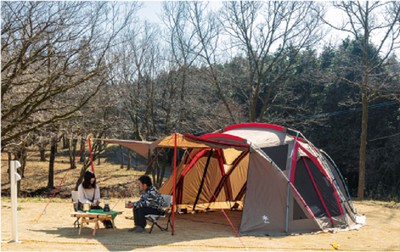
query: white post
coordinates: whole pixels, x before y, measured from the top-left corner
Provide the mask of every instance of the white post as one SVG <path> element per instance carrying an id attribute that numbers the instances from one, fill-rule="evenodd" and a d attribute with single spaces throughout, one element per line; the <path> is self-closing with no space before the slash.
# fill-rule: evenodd
<path id="1" fill-rule="evenodd" d="M 11 177 L 11 201 L 12 221 L 12 238 L 11 242 L 14 243 L 19 243 L 18 238 L 18 232 L 17 211 L 17 183 L 21 178 L 17 171 L 18 168 L 21 167 L 20 162 L 16 160 L 12 160 L 11 163 L 10 171 Z"/>

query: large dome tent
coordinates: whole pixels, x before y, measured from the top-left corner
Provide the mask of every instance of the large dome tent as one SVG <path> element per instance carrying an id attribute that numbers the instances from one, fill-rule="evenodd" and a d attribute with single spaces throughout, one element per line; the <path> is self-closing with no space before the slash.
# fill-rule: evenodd
<path id="1" fill-rule="evenodd" d="M 359 228 L 362 224 L 353 205 L 344 180 L 332 159 L 323 151 L 317 148 L 298 131 L 272 124 L 260 123 L 243 123 L 229 126 L 217 131 L 199 136 L 187 134 L 182 135 L 176 133 L 153 142 L 146 142 L 119 140 L 104 140 L 109 142 L 123 145 L 144 156 L 157 148 L 174 148 L 174 164 L 176 160 L 176 150 L 181 148 L 185 152 L 179 164 L 173 165 L 173 171 L 159 189 L 161 193 L 173 195 L 174 209 L 186 209 L 191 212 L 221 209 L 239 210 L 240 216 L 239 232 L 243 235 L 283 235 L 287 234 L 345 230 Z M 172 224 L 175 221 L 172 214 Z M 174 224 L 171 231 L 174 233 Z"/>
<path id="2" fill-rule="evenodd" d="M 188 149 L 187 153 L 177 168 L 176 187 L 176 204 L 181 208 L 187 207 L 189 210 L 237 207 L 242 210 L 242 215 L 239 230 L 241 234 L 273 234 L 296 233 L 352 228 L 356 226 L 356 212 L 353 206 L 345 183 L 332 159 L 324 152 L 317 149 L 298 132 L 278 125 L 258 123 L 249 123 L 229 126 L 219 131 L 198 137 L 186 134 L 185 138 L 207 145 L 207 148 L 196 148 Z M 171 177 L 159 188 L 162 193 L 171 194 L 173 189 L 173 178 Z"/>

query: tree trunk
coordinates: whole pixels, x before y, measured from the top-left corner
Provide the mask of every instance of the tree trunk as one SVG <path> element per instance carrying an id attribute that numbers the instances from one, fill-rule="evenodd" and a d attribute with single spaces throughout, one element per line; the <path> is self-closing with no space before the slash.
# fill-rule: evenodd
<path id="1" fill-rule="evenodd" d="M 77 167 L 75 163 L 76 150 L 77 144 L 77 139 L 73 139 L 71 143 L 71 141 L 69 141 L 69 155 L 70 167 L 71 169 L 75 169 Z"/>
<path id="2" fill-rule="evenodd" d="M 360 140 L 359 159 L 359 172 L 358 189 L 357 196 L 359 200 L 363 200 L 364 198 L 365 183 L 366 165 L 366 157 L 367 137 L 368 115 L 368 107 L 367 86 L 363 84 L 362 97 L 362 109 L 361 132 Z M 368 78 L 369 77 L 367 77 L 366 82 Z"/>
<path id="3" fill-rule="evenodd" d="M 57 150 L 57 136 L 54 136 L 51 141 L 51 146 L 49 163 L 48 182 L 47 188 L 51 189 L 54 188 L 54 167 L 55 157 Z"/>
<path id="4" fill-rule="evenodd" d="M 165 175 L 165 171 L 168 160 L 168 156 L 167 154 L 163 156 L 162 160 L 163 160 L 161 172 L 160 177 L 158 179 L 157 188 L 161 187 L 163 179 Z"/>
<path id="5" fill-rule="evenodd" d="M 27 151 L 26 151 L 25 147 L 23 147 L 18 158 L 19 162 L 20 160 L 21 167 L 19 169 L 20 172 L 18 173 L 22 176 L 20 177 L 23 178 L 25 177 L 24 174 L 26 166 L 27 155 Z M 18 196 L 22 195 L 20 193 L 21 183 L 22 179 L 17 182 L 17 188 Z"/>
<path id="6" fill-rule="evenodd" d="M 256 100 L 258 99 L 253 99 L 251 96 L 249 99 L 249 121 L 251 122 L 255 122 L 256 118 Z"/>
<path id="7" fill-rule="evenodd" d="M 69 140 L 66 136 L 66 134 L 63 134 L 62 139 L 63 146 L 62 149 L 68 149 L 70 144 L 69 141 Z"/>
<path id="8" fill-rule="evenodd" d="M 133 169 L 138 169 L 138 155 L 139 154 L 135 153 L 135 168 Z"/>
<path id="9" fill-rule="evenodd" d="M 45 155 L 45 151 L 44 147 L 41 146 L 40 151 L 40 161 L 44 162 L 45 161 L 46 161 Z"/>
<path id="10" fill-rule="evenodd" d="M 361 91 L 362 101 L 362 108 L 361 131 L 360 141 L 359 156 L 359 173 L 358 190 L 357 194 L 358 200 L 363 200 L 364 198 L 365 185 L 366 167 L 366 157 L 367 137 L 368 115 L 368 98 L 369 76 L 370 66 L 368 49 L 369 45 L 369 34 L 368 12 L 366 15 L 364 30 L 363 45 L 362 75 Z M 368 2 L 366 2 L 366 8 L 368 11 Z"/>
<path id="11" fill-rule="evenodd" d="M 81 151 L 80 162 L 83 162 L 85 165 L 85 158 L 86 154 L 85 147 L 85 139 L 86 138 L 82 137 L 81 144 Z"/>
<path id="12" fill-rule="evenodd" d="M 120 144 L 120 151 L 121 161 L 120 168 L 123 169 L 124 165 L 124 157 L 123 148 Z"/>
<path id="13" fill-rule="evenodd" d="M 153 168 L 153 164 L 154 166 L 153 162 L 151 165 L 150 162 L 151 162 L 153 157 L 152 156 L 150 150 L 148 152 L 148 160 L 147 158 L 148 162 L 146 168 L 145 175 L 148 175 L 152 172 Z"/>
<path id="14" fill-rule="evenodd" d="M 7 174 L 8 172 L 9 183 L 11 183 L 11 178 L 10 174 L 12 173 L 10 173 L 11 165 L 11 157 L 12 159 L 11 154 L 11 152 L 7 152 L 8 156 L 8 167 Z"/>
<path id="15" fill-rule="evenodd" d="M 20 157 L 21 164 L 21 168 L 20 166 L 21 171 L 20 176 L 21 174 L 21 178 L 22 178 L 26 177 L 24 176 L 26 165 L 27 156 L 27 152 L 24 146 L 23 149 L 21 151 L 21 159 Z"/>
<path id="16" fill-rule="evenodd" d="M 131 168 L 131 152 L 128 148 L 127 151 L 127 153 L 128 157 L 127 155 L 128 161 L 127 166 L 127 170 L 130 170 Z"/>

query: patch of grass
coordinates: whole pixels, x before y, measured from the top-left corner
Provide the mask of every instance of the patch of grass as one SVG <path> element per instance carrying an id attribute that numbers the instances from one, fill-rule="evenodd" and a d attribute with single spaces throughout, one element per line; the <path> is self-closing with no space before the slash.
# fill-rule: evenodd
<path id="1" fill-rule="evenodd" d="M 40 197 L 18 197 L 18 203 L 43 203 L 48 202 L 50 198 Z M 55 197 L 52 200 L 52 202 L 57 202 L 62 203 L 69 202 L 72 200 L 68 199 L 56 197 Z M 9 197 L 2 197 L 2 199 L 1 199 L 3 203 L 11 203 L 11 198 Z"/>
<path id="2" fill-rule="evenodd" d="M 47 201 L 60 185 L 61 181 L 63 181 L 53 200 L 55 202 L 57 198 L 63 198 L 63 200 L 70 199 L 70 192 L 74 190 L 83 164 L 79 162 L 79 157 L 76 157 L 77 169 L 70 169 L 69 158 L 66 151 L 62 151 L 56 155 L 54 177 L 54 183 L 55 189 L 47 189 L 48 177 L 48 169 L 49 165 L 48 161 L 40 161 L 40 156 L 38 151 L 29 151 L 24 176 L 21 181 L 20 188 L 20 196 L 22 200 Z M 143 170 L 136 170 L 132 169 L 128 170 L 126 165 L 121 169 L 120 164 L 116 163 L 112 156 L 115 155 L 115 151 L 107 151 L 102 155 L 100 164 L 99 166 L 96 159 L 94 162 L 94 166 L 97 182 L 100 187 L 102 198 L 107 194 L 111 197 L 130 197 L 137 196 L 139 192 L 136 183 L 137 178 L 145 173 Z M 1 171 L 2 195 L 5 200 L 9 194 L 10 186 L 7 170 L 8 166 L 7 157 L 7 153 L 2 153 Z M 46 156 L 49 161 L 49 151 Z M 112 150 L 117 150 L 114 146 Z M 29 198 L 24 197 L 29 196 Z"/>

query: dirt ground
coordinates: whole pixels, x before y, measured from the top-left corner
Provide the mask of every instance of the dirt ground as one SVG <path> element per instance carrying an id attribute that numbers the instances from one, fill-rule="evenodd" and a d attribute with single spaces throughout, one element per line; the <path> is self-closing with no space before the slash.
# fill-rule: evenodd
<path id="1" fill-rule="evenodd" d="M 134 234 L 127 231 L 133 226 L 133 221 L 125 219 L 125 216 L 133 215 L 129 209 L 125 209 L 123 200 L 111 199 L 111 206 L 118 211 L 123 209 L 124 213 L 115 219 L 117 230 L 106 229 L 102 227 L 92 237 L 93 225 L 83 228 L 81 236 L 73 226 L 74 218 L 70 216 L 72 205 L 68 199 L 56 199 L 47 206 L 45 213 L 43 212 L 49 199 L 19 199 L 18 208 L 18 236 L 19 244 L 9 243 L 11 239 L 11 206 L 9 198 L 3 198 L 1 204 L 1 251 L 31 251 L 35 250 L 56 251 L 68 250 L 93 251 L 167 250 L 172 251 L 222 251 L 262 250 L 275 251 L 310 251 L 333 250 L 337 249 L 343 251 L 400 251 L 400 211 L 399 204 L 372 201 L 354 202 L 359 214 L 365 214 L 367 218 L 367 225 L 358 230 L 333 233 L 303 234 L 304 235 L 273 237 L 265 236 L 261 237 L 247 236 L 237 237 L 222 212 L 218 211 L 210 213 L 177 215 L 175 221 L 175 235 L 155 229 L 152 234 L 144 233 Z M 233 225 L 239 225 L 241 212 L 225 211 L 232 221 Z"/>

